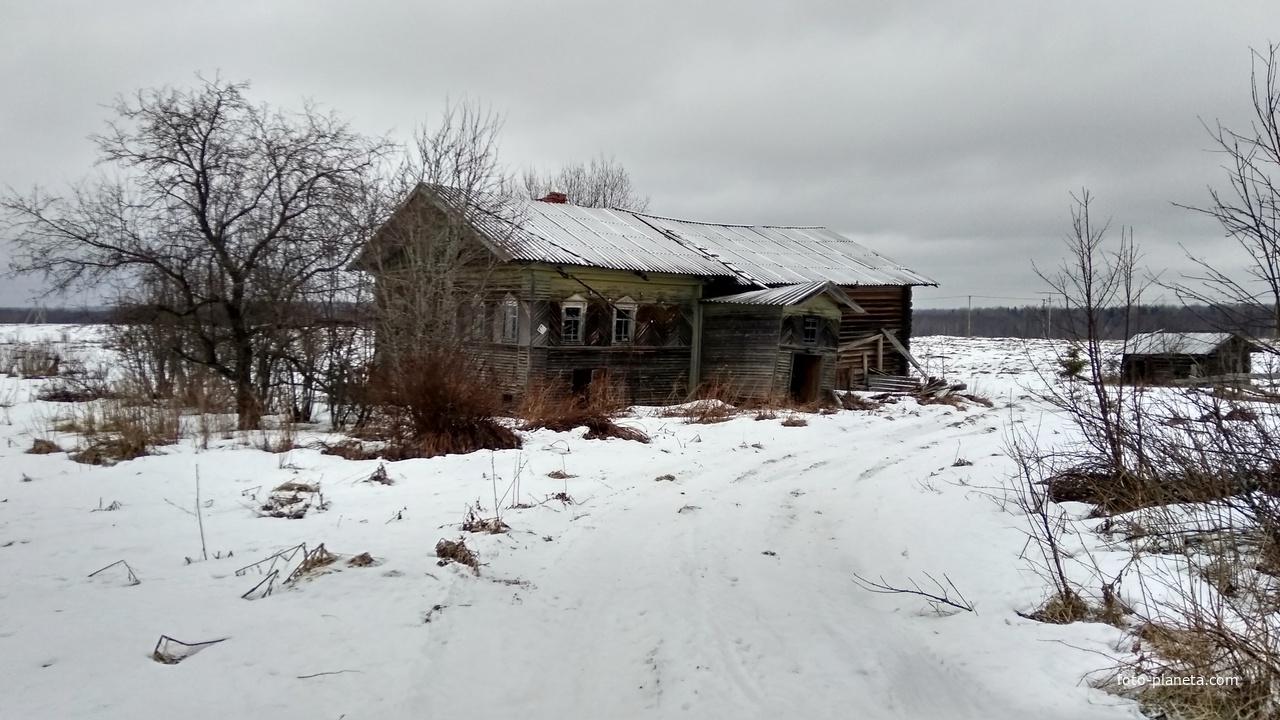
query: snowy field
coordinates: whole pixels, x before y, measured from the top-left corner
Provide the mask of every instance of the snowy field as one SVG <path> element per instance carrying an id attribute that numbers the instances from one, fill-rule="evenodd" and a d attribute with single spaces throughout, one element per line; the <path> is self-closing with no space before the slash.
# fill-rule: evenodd
<path id="1" fill-rule="evenodd" d="M 1023 521 L 1003 508 L 999 487 L 1013 468 L 1002 448 L 1010 423 L 1034 423 L 1046 433 L 1065 425 L 1031 400 L 1024 387 L 1038 382 L 1031 365 L 1052 355 L 1049 344 L 920 337 L 913 345 L 924 362 L 996 401 L 994 409 L 899 402 L 873 410 L 807 416 L 808 426 L 792 427 L 747 415 L 716 425 L 692 425 L 640 409 L 624 421 L 652 435 L 653 443 L 587 440 L 578 432 L 523 432 L 524 449 L 385 464 L 392 485 L 367 482 L 378 461 L 349 461 L 306 448 L 275 454 L 254 448 L 260 436 L 219 439 L 203 451 L 191 440 L 109 468 L 77 464 L 65 454 L 25 454 L 66 406 L 32 400 L 42 381 L 0 377 L 0 718 L 522 718 L 1137 718 L 1136 704 L 1089 687 L 1089 674 L 1109 666 L 1121 633 L 1104 624 L 1044 625 L 1018 617 L 1044 600 L 1042 582 L 1021 562 Z M 477 575 L 464 565 L 437 565 L 436 543 L 458 537 L 466 508 L 477 502 L 493 515 L 495 486 L 510 533 L 465 536 L 482 563 Z M 901 585 L 947 575 L 977 613 L 937 614 L 920 596 L 868 593 L 854 575 Z M 327 507 L 295 520 L 260 516 L 254 509 L 286 481 L 319 486 Z M 92 348 L 93 330 L 50 326 L 3 326 L 0 341 L 48 339 Z M 339 561 L 289 582 L 300 552 L 248 567 L 301 544 L 339 554 Z M 161 635 L 189 643 L 223 640 L 169 665 L 151 658 Z M 300 446 L 321 437 L 319 427 L 299 433 Z M 354 567 L 347 560 L 366 552 L 374 564 Z"/>

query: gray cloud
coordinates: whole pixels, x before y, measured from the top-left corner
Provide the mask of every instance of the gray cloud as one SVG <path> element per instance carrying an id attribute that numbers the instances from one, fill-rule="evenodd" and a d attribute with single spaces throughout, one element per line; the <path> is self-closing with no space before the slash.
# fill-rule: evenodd
<path id="1" fill-rule="evenodd" d="M 1133 225 L 1153 267 L 1182 271 L 1179 243 L 1232 261 L 1216 227 L 1171 203 L 1201 203 L 1221 175 L 1200 120 L 1247 121 L 1249 46 L 1264 47 L 1280 19 L 1275 3 L 1115 2 L 1039 3 L 999 2 L 626 3 L 570 2 L 296 2 L 263 3 L 6 3 L 0 11 L 0 182 L 22 190 L 37 182 L 55 187 L 90 171 L 94 152 L 85 137 L 101 128 L 111 96 L 141 87 L 190 83 L 196 71 L 252 80 L 256 98 L 292 106 L 309 97 L 338 111 L 366 132 L 402 136 L 441 107 L 447 95 L 479 97 L 507 115 L 504 154 L 509 165 L 550 167 L 606 151 L 625 163 L 657 214 L 716 221 L 825 225 L 858 238 L 945 284 L 920 294 L 921 306 L 953 304 L 955 294 L 1034 298 L 1040 289 L 1030 264 L 1053 265 L 1069 221 L 1070 192 L 1089 186 L 1114 222 Z M 28 282 L 0 286 L 0 305 L 22 301 L 31 286 Z"/>

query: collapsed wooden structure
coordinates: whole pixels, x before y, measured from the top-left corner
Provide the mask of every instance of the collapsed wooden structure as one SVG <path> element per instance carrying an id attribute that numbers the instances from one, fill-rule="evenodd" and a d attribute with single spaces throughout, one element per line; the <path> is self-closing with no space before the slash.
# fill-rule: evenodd
<path id="1" fill-rule="evenodd" d="M 355 266 L 379 275 L 395 272 L 397 245 L 436 242 L 431 230 L 463 215 L 474 230 L 473 241 L 483 248 L 469 270 L 485 279 L 466 314 L 467 343 L 505 394 L 518 395 L 535 382 L 561 382 L 578 392 L 597 382 L 621 389 L 630 403 L 658 403 L 684 399 L 699 383 L 719 380 L 741 396 L 763 399 L 787 394 L 806 402 L 833 389 L 864 389 L 872 378 L 909 375 L 912 288 L 937 283 L 825 228 L 728 225 L 691 222 L 626 211 L 572 206 L 553 194 L 541 202 L 463 198 L 456 190 L 420 184 L 376 234 Z"/>
<path id="2" fill-rule="evenodd" d="M 1251 354 L 1256 344 L 1241 336 L 1226 332 L 1181 333 L 1157 331 L 1135 335 L 1126 342 L 1121 364 L 1121 375 L 1128 383 L 1165 383 L 1183 379 L 1245 374 L 1251 372 Z"/>

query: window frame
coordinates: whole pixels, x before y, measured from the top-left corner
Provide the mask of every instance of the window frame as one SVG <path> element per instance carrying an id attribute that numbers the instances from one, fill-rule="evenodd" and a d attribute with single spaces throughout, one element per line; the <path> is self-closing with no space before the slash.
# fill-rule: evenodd
<path id="1" fill-rule="evenodd" d="M 576 295 L 561 303 L 561 330 L 560 345 L 583 345 L 587 305 L 586 300 Z M 568 312 L 570 310 L 576 310 L 576 333 L 571 340 L 567 331 L 570 318 Z"/>
<path id="2" fill-rule="evenodd" d="M 619 345 L 628 345 L 633 343 L 635 338 L 637 304 L 628 297 L 624 298 L 613 304 L 613 320 L 611 328 L 611 334 L 612 344 Z M 626 325 L 626 337 L 619 339 L 619 321 L 625 319 Z M 625 318 L 620 317 L 621 312 L 628 313 Z"/>
<path id="3" fill-rule="evenodd" d="M 500 342 L 504 344 L 517 344 L 519 341 L 520 309 L 518 301 L 512 297 L 506 297 L 500 306 L 502 323 L 501 327 Z"/>
<path id="4" fill-rule="evenodd" d="M 817 346 L 821 333 L 822 318 L 815 315 L 805 315 L 802 320 L 801 333 L 801 339 L 803 344 L 807 346 Z M 812 332 L 812 338 L 810 338 L 810 332 Z"/>

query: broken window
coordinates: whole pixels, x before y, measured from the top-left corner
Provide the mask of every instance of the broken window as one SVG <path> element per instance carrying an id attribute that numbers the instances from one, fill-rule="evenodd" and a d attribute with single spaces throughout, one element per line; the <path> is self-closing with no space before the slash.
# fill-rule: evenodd
<path id="1" fill-rule="evenodd" d="M 803 322 L 803 342 L 807 345 L 817 345 L 820 325 L 820 318 L 813 316 L 805 316 Z"/>
<path id="2" fill-rule="evenodd" d="M 562 305 L 562 344 L 582 344 L 582 330 L 584 310 L 584 304 L 567 304 Z"/>
<path id="3" fill-rule="evenodd" d="M 633 337 L 635 314 L 635 306 L 615 306 L 614 315 L 614 323 L 613 342 L 616 344 L 626 344 L 631 342 Z"/>
<path id="4" fill-rule="evenodd" d="M 516 343 L 518 339 L 519 319 L 519 307 L 517 302 L 513 299 L 508 299 L 503 303 L 502 310 L 502 343 Z"/>

